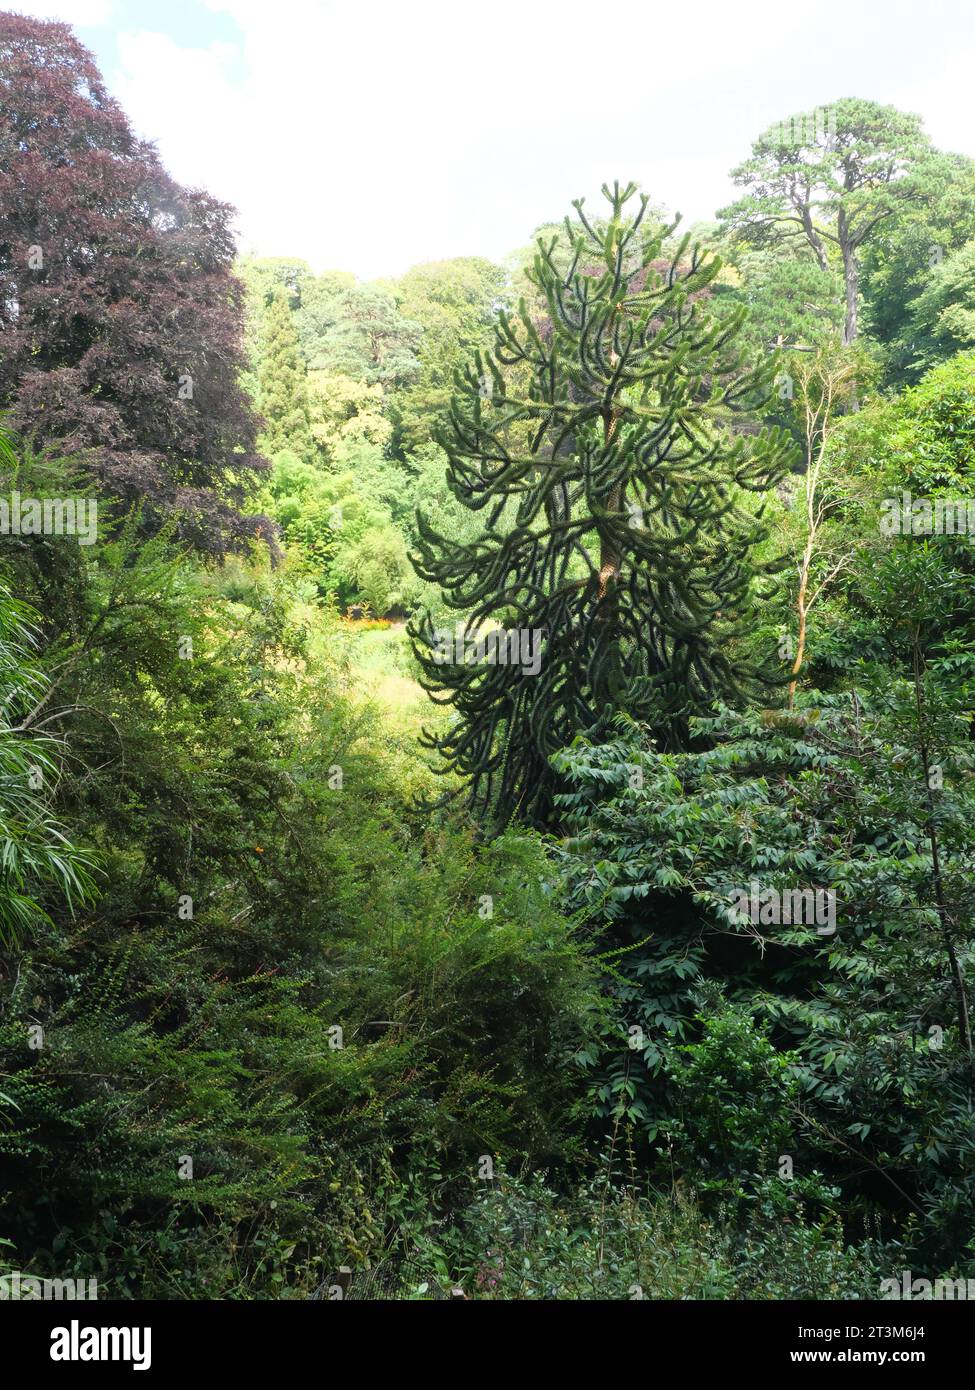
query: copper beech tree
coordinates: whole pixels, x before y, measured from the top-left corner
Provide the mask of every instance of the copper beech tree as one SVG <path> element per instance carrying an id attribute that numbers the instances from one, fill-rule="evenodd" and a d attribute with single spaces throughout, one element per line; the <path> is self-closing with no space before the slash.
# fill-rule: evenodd
<path id="1" fill-rule="evenodd" d="M 203 549 L 218 550 L 261 529 L 262 518 L 243 516 L 258 471 L 266 466 L 255 448 L 257 422 L 239 382 L 243 359 L 241 287 L 231 271 L 235 252 L 229 207 L 204 193 L 184 189 L 166 173 L 153 146 L 135 137 L 121 108 L 109 97 L 92 57 L 64 24 L 43 22 L 0 13 L 0 410 L 24 441 L 83 456 L 105 492 L 125 503 L 139 500 L 148 526 L 177 511 L 181 534 Z"/>

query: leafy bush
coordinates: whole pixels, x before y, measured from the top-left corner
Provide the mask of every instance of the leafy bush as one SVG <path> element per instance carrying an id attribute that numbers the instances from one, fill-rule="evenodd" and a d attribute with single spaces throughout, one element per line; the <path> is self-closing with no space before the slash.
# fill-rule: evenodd
<path id="1" fill-rule="evenodd" d="M 684 1173 L 705 1186 L 736 1193 L 749 1166 L 759 1175 L 778 1151 L 792 1154 L 799 1176 L 824 1171 L 842 1194 L 837 1208 L 856 1220 L 878 1203 L 902 1224 L 914 1221 L 918 1256 L 931 1264 L 970 1267 L 975 1216 L 964 1178 L 972 1166 L 971 1062 L 961 1001 L 974 953 L 970 894 L 973 814 L 966 710 L 970 709 L 970 660 L 957 652 L 922 656 L 919 674 L 928 743 L 918 749 L 915 684 L 886 670 L 876 693 L 813 698 L 793 713 L 725 713 L 698 726 L 713 745 L 701 753 L 659 755 L 624 724 L 619 740 L 593 747 L 580 740 L 558 761 L 576 787 L 563 798 L 576 834 L 558 845 L 570 904 L 600 926 L 617 1020 L 585 1055 L 594 1072 L 595 1113 L 621 1116 L 640 1126 L 648 1141 L 673 1137 Z M 820 885 L 836 893 L 837 934 L 821 936 L 813 923 L 765 926 L 740 918 L 731 896 L 754 881 L 781 889 Z M 939 603 L 939 586 L 922 551 L 904 569 L 899 556 L 897 621 L 911 627 L 920 601 Z M 700 989 L 709 982 L 722 981 L 734 1012 L 699 1011 Z M 743 1021 L 742 1010 L 771 1027 L 766 1041 Z M 936 800 L 928 787 L 931 768 L 939 769 Z M 889 635 L 895 645 L 908 640 L 900 627 Z"/>
<path id="2" fill-rule="evenodd" d="M 47 919 L 44 899 L 60 900 L 69 912 L 90 900 L 93 893 L 92 858 L 68 839 L 52 806 L 64 749 L 60 741 L 51 735 L 33 731 L 44 709 L 48 684 L 36 661 L 37 615 L 0 584 L 0 943 L 16 944 Z"/>
<path id="3" fill-rule="evenodd" d="M 75 915 L 58 909 L 1 965 L 0 1070 L 11 1105 L 0 1138 L 3 1229 L 24 1269 L 71 1268 L 98 1275 L 111 1295 L 244 1297 L 307 1290 L 335 1263 L 366 1260 L 390 1238 L 378 1211 L 408 1171 L 472 1172 L 483 1153 L 505 1162 L 564 1162 L 571 1156 L 575 1050 L 596 1025 L 601 1007 L 595 972 L 575 931 L 543 887 L 550 870 L 539 842 L 515 834 L 481 849 L 466 826 L 420 819 L 365 742 L 376 739 L 371 716 L 343 700 L 275 576 L 227 577 L 229 599 L 213 577 L 179 562 L 161 541 L 135 547 L 124 532 L 68 574 L 46 627 L 43 657 L 63 672 L 47 709 L 64 731 L 69 757 L 60 800 L 80 838 L 96 848 L 104 879 L 100 901 Z"/>
<path id="4" fill-rule="evenodd" d="M 401 1268 L 400 1298 L 431 1298 L 458 1284 L 474 1299 L 638 1300 L 643 1299 L 802 1299 L 877 1298 L 881 1280 L 896 1266 L 896 1250 L 873 1238 L 849 1246 L 835 1222 L 804 1225 L 791 1213 L 759 1206 L 744 1223 L 705 1217 L 691 1196 L 678 1186 L 669 1198 L 651 1193 L 617 1174 L 610 1180 L 610 1158 L 602 1170 L 566 1196 L 536 1175 L 525 1180 L 502 1174 L 493 1184 L 483 1183 L 456 1215 L 433 1230 L 418 1233 Z"/>

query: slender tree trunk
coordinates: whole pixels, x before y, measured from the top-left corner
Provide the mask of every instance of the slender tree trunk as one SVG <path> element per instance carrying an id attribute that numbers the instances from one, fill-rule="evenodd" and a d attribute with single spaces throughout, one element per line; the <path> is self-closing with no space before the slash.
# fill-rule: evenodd
<path id="1" fill-rule="evenodd" d="M 843 338 L 843 346 L 849 346 L 856 340 L 858 333 L 858 266 L 855 248 L 843 244 L 843 258 L 846 304 Z"/>
<path id="2" fill-rule="evenodd" d="M 814 225 L 810 208 L 808 204 L 801 204 L 798 208 L 805 236 L 816 257 L 819 267 L 824 272 L 828 271 L 829 262 L 825 246 Z"/>
<path id="3" fill-rule="evenodd" d="M 806 468 L 804 478 L 807 535 L 799 570 L 799 586 L 797 598 L 798 626 L 797 646 L 788 693 L 788 708 L 793 708 L 797 687 L 798 675 L 803 664 L 808 624 L 808 614 L 813 602 L 809 597 L 810 578 L 820 518 L 816 494 L 823 463 L 830 418 L 832 395 L 831 386 L 824 379 L 821 427 L 819 407 L 813 410 L 810 395 L 813 388 L 811 376 L 804 373 L 805 434 L 806 438 Z M 818 454 L 815 450 L 817 429 L 821 429 Z"/>
<path id="4" fill-rule="evenodd" d="M 602 537 L 600 551 L 599 593 L 600 615 L 604 621 L 615 623 L 617 598 L 616 593 L 616 583 L 621 565 L 621 557 L 617 545 L 606 537 Z M 607 403 L 602 414 L 604 433 L 604 443 L 607 447 L 611 444 L 618 426 L 618 418 L 612 403 Z M 622 495 L 618 488 L 613 490 L 608 499 L 608 509 L 612 514 L 621 511 Z M 610 364 L 615 368 L 618 359 L 610 338 Z"/>
<path id="5" fill-rule="evenodd" d="M 601 607 L 605 604 L 602 618 L 608 622 L 615 618 L 615 606 L 616 602 L 615 585 L 620 571 L 621 557 L 617 545 L 607 537 L 601 538 L 599 584 L 599 599 Z M 604 441 L 607 445 L 612 441 L 617 425 L 617 420 L 610 408 L 603 414 L 604 434 Z M 618 487 L 608 497 L 608 510 L 612 513 L 620 512 L 622 499 Z"/>
<path id="6" fill-rule="evenodd" d="M 845 314 L 843 334 L 843 346 L 850 346 L 856 341 L 858 334 L 858 293 L 859 271 L 857 256 L 857 246 L 849 239 L 845 213 L 841 206 L 838 219 L 838 231 L 843 263 L 845 291 Z M 857 391 L 854 387 L 850 402 L 850 410 L 855 413 L 859 408 Z"/>
<path id="7" fill-rule="evenodd" d="M 622 690 L 622 659 L 619 644 L 619 603 L 618 582 L 622 564 L 622 557 L 616 541 L 603 534 L 601 538 L 597 620 L 606 626 L 607 646 L 605 657 L 605 694 L 614 705 L 618 705 Z M 618 420 L 611 406 L 604 414 L 604 439 L 607 445 L 611 444 L 618 426 Z M 616 487 L 611 491 L 607 500 L 607 509 L 612 516 L 621 512 L 623 499 L 622 488 Z"/>
<path id="8" fill-rule="evenodd" d="M 803 664 L 806 641 L 809 605 L 807 601 L 809 578 L 815 536 L 815 532 L 811 531 L 808 537 L 800 573 L 799 590 L 797 600 L 798 622 L 798 631 L 796 653 L 791 672 L 792 677 L 788 690 L 788 708 L 793 708 L 797 685 L 798 675 Z"/>

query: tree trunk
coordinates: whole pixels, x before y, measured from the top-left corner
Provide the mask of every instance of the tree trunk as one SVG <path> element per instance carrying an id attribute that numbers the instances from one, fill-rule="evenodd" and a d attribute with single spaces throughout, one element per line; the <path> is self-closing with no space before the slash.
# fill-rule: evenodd
<path id="1" fill-rule="evenodd" d="M 858 278 L 857 245 L 849 237 L 846 216 L 842 206 L 839 211 L 837 227 L 843 263 L 845 290 L 845 317 L 843 335 L 843 345 L 849 347 L 856 341 L 858 333 Z M 850 411 L 855 412 L 859 410 L 858 393 L 854 387 L 850 401 Z"/>
<path id="2" fill-rule="evenodd" d="M 793 709 L 799 673 L 803 664 L 807 630 L 808 608 L 807 600 L 809 573 L 811 564 L 814 533 L 811 533 L 806 546 L 800 576 L 800 582 L 797 600 L 797 608 L 799 620 L 797 646 L 794 662 L 791 671 L 791 679 L 788 689 L 788 707 Z"/>
<path id="3" fill-rule="evenodd" d="M 844 239 L 842 243 L 846 306 L 843 336 L 843 346 L 849 346 L 856 340 L 858 332 L 858 267 L 855 247 L 850 246 Z"/>
<path id="4" fill-rule="evenodd" d="M 598 597 L 601 611 L 600 616 L 605 621 L 615 621 L 616 613 L 616 581 L 619 575 L 621 563 L 621 556 L 615 543 L 605 536 L 601 539 L 599 585 Z M 603 414 L 604 441 L 607 445 L 612 441 L 617 427 L 617 420 L 611 408 Z M 613 490 L 608 500 L 608 510 L 612 513 L 620 512 L 622 499 L 619 488 Z"/>
<path id="5" fill-rule="evenodd" d="M 825 246 L 814 225 L 809 205 L 805 203 L 797 206 L 806 238 L 815 255 L 820 269 L 825 272 L 829 270 L 829 262 Z"/>

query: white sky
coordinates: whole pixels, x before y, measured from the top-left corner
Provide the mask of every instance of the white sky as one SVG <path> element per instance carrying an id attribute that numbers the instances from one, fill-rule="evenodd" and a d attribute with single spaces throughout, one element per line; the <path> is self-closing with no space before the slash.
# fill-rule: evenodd
<path id="1" fill-rule="evenodd" d="M 139 132 L 155 140 L 173 175 L 235 203 L 242 249 L 304 257 L 317 268 L 342 267 L 365 277 L 399 273 L 418 261 L 471 253 L 499 259 L 528 240 L 539 222 L 562 216 L 576 195 L 595 201 L 602 181 L 631 178 L 688 222 L 710 217 L 732 194 L 727 170 L 747 155 L 752 138 L 774 120 L 851 95 L 919 111 L 937 145 L 975 155 L 975 4 L 970 0 L 808 0 L 708 0 L 679 4 L 649 0 L 500 0 L 473 4 L 460 0 L 24 0 L 7 0 L 12 9 L 74 23 Z"/>

